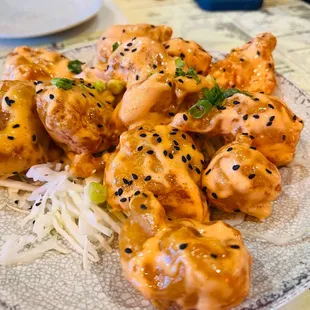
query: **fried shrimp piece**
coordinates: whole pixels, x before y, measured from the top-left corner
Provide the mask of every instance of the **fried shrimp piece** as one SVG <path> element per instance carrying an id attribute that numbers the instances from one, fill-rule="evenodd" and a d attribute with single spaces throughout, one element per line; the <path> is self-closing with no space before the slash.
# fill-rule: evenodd
<path id="1" fill-rule="evenodd" d="M 206 75 L 209 69 L 211 62 L 212 58 L 209 53 L 204 50 L 200 45 L 193 41 L 187 41 L 180 38 L 176 38 L 168 40 L 164 44 L 165 48 L 168 54 L 169 55 L 175 57 L 180 57 L 186 64 L 189 68 L 193 68 L 198 74 L 202 75 Z"/>
<path id="2" fill-rule="evenodd" d="M 107 102 L 107 98 L 111 98 L 111 92 L 107 92 L 99 93 L 88 83 L 83 84 L 83 81 L 77 80 L 61 79 L 69 89 L 64 89 L 62 85 L 54 85 L 47 83 L 37 85 L 37 108 L 40 118 L 48 132 L 55 142 L 67 152 L 72 152 L 78 154 L 89 153 L 93 153 L 105 150 L 113 144 L 117 144 L 116 139 L 115 127 L 111 119 L 113 110 Z"/>
<path id="3" fill-rule="evenodd" d="M 20 47 L 16 47 L 8 56 L 6 60 L 5 69 L 3 79 L 12 80 L 32 80 L 47 81 L 56 76 L 67 77 L 72 77 L 75 75 L 67 69 L 69 61 L 65 56 L 50 50 L 42 48 L 32 48 L 25 46 Z"/>
<path id="4" fill-rule="evenodd" d="M 136 24 L 134 25 L 114 25 L 108 28 L 102 35 L 98 42 L 97 47 L 97 55 L 98 65 L 100 69 L 105 69 L 107 62 L 109 58 L 113 52 L 113 44 L 120 44 L 128 40 L 132 40 L 133 38 L 148 37 L 154 41 L 163 42 L 169 40 L 172 34 L 172 28 L 163 25 L 155 26 L 148 24 Z M 130 48 L 131 44 L 127 47 Z"/>
<path id="5" fill-rule="evenodd" d="M 171 124 L 181 130 L 202 133 L 209 137 L 217 137 L 221 136 L 225 139 L 226 143 L 233 141 L 238 133 L 242 133 L 250 136 L 253 140 L 252 145 L 258 149 L 264 156 L 277 166 L 282 166 L 291 162 L 294 156 L 296 146 L 299 140 L 300 134 L 303 128 L 303 121 L 293 113 L 283 101 L 276 97 L 253 92 L 250 97 L 243 94 L 235 94 L 224 101 L 220 109 L 214 108 L 207 114 L 199 119 L 194 119 L 187 113 L 177 114 Z"/>
<path id="6" fill-rule="evenodd" d="M 202 155 L 196 148 L 191 138 L 186 133 L 178 131 L 178 129 L 168 126 L 160 125 L 154 126 L 144 125 L 128 131 L 121 135 L 119 145 L 114 153 L 106 160 L 105 179 L 105 183 L 108 187 L 109 195 L 108 203 L 114 208 L 128 210 L 130 199 L 138 193 L 144 191 L 150 191 L 156 195 L 165 208 L 168 215 L 173 218 L 188 217 L 199 220 L 207 219 L 209 215 L 205 199 L 199 189 L 201 181 L 201 173 L 204 163 L 204 159 Z"/>
<path id="7" fill-rule="evenodd" d="M 121 264 L 125 275 L 135 288 L 142 293 L 144 297 L 150 299 L 159 309 L 167 309 L 172 306 L 183 309 L 195 309 L 199 310 L 212 309 L 227 309 L 237 305 L 243 301 L 249 293 L 251 266 L 251 257 L 243 242 L 241 234 L 235 229 L 221 221 L 205 223 L 201 223 L 191 219 L 180 219 L 166 222 L 164 209 L 152 195 L 144 196 L 140 194 L 130 202 L 131 215 L 122 227 L 120 238 L 120 248 Z"/>
<path id="8" fill-rule="evenodd" d="M 118 112 L 118 116 L 122 123 L 128 128 L 144 123 L 152 124 L 167 123 L 171 122 L 171 112 L 175 110 L 177 106 L 176 103 L 176 99 L 174 83 L 174 78 L 169 74 L 163 74 L 155 73 L 150 78 L 139 84 L 134 85 L 126 91 L 120 105 Z"/>
<path id="9" fill-rule="evenodd" d="M 275 48 L 277 42 L 275 37 L 270 33 L 263 33 L 258 35 L 240 48 L 234 49 L 231 52 L 224 60 L 221 60 L 212 65 L 209 74 L 215 78 L 217 83 L 222 87 L 227 88 L 236 88 L 253 92 L 264 92 L 267 94 L 272 94 L 276 86 L 276 81 L 273 56 L 272 57 L 272 52 Z"/>
<path id="10" fill-rule="evenodd" d="M 0 84 L 0 96 L 1 100 L 0 117 L 0 178 L 6 178 L 28 169 L 32 166 L 36 164 L 47 162 L 48 159 L 47 152 L 50 142 L 50 140 L 40 120 L 36 110 L 35 93 L 35 88 L 33 84 L 29 82 L 13 81 L 2 81 Z"/>
<path id="11" fill-rule="evenodd" d="M 261 220 L 271 215 L 272 210 L 271 203 L 280 195 L 281 189 L 281 178 L 278 169 L 260 152 L 255 147 L 251 146 L 251 139 L 246 136 L 238 135 L 236 141 L 221 148 L 215 155 L 206 169 L 203 173 L 202 182 L 203 190 L 207 195 L 210 203 L 216 207 L 227 212 L 242 212 L 256 217 Z"/>
<path id="12" fill-rule="evenodd" d="M 175 60 L 167 54 L 165 49 L 162 44 L 147 37 L 142 37 L 140 38 L 135 38 L 124 42 L 113 52 L 108 61 L 108 68 L 105 74 L 106 79 L 113 79 L 122 80 L 127 83 L 127 88 L 130 88 L 132 85 L 141 83 L 155 73 L 170 73 L 174 75 L 175 71 Z"/>

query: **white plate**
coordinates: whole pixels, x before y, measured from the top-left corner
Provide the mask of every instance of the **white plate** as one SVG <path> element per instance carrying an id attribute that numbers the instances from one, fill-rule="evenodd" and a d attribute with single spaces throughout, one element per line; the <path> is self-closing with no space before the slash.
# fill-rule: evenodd
<path id="1" fill-rule="evenodd" d="M 0 304 L 4 309 L 39 310 L 65 310 L 154 310 L 153 306 L 147 301 L 123 278 L 119 260 L 119 255 L 117 247 L 111 254 L 103 253 L 101 262 L 92 264 L 92 269 L 88 272 L 83 270 L 81 256 L 74 253 L 67 255 L 61 255 L 50 252 L 34 262 L 26 265 L 10 267 L 0 266 Z M 310 99 L 308 95 L 281 75 L 277 75 L 277 86 L 276 94 L 285 101 L 298 116 L 305 120 L 305 126 L 298 145 L 295 159 L 290 167 L 284 167 L 280 169 L 282 180 L 283 190 L 279 198 L 273 205 L 273 214 L 262 223 L 246 221 L 235 228 L 261 234 L 266 233 L 273 236 L 286 237 L 296 235 L 303 229 L 310 227 L 310 124 Z M 251 252 L 253 259 L 252 279 L 251 292 L 247 299 L 235 309 L 240 310 L 273 310 L 278 309 L 297 295 L 302 293 L 310 284 L 310 240 L 309 235 L 282 246 L 278 246 L 264 241 L 246 237 L 245 242 Z M 3 236 L 13 233 L 22 234 L 22 230 L 19 225 L 21 216 L 15 212 L 4 208 L 0 213 L 0 246 L 4 241 Z M 96 45 L 88 45 L 65 51 L 65 55 L 72 59 L 78 59 L 91 64 L 96 52 Z M 0 206 L 4 201 L 14 204 L 7 196 L 6 191 L 0 189 Z M 220 53 L 211 52 L 216 59 L 224 56 Z"/>
<path id="2" fill-rule="evenodd" d="M 100 9 L 102 4 L 102 0 L 0 0 L 0 38 L 26 38 L 42 36 L 69 29 L 82 23 L 88 20 L 97 14 Z"/>

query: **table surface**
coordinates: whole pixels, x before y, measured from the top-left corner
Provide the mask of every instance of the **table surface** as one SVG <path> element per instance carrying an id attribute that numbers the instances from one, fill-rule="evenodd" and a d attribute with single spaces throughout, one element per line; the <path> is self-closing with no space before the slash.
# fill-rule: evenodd
<path id="1" fill-rule="evenodd" d="M 298 0 L 266 0 L 262 10 L 250 12 L 207 12 L 202 10 L 191 0 L 104 0 L 103 5 L 98 15 L 91 20 L 73 29 L 49 36 L 32 39 L 14 40 L 0 40 L 0 58 L 4 57 L 13 47 L 21 45 L 37 45 L 58 48 L 68 48 L 76 44 L 82 44 L 96 40 L 108 25 L 120 23 L 138 23 L 145 22 L 155 24 L 168 24 L 174 29 L 174 35 L 197 41 L 206 49 L 228 51 L 232 48 L 240 45 L 258 33 L 266 31 L 272 32 L 278 39 L 277 49 L 274 54 L 276 65 L 276 70 L 305 90 L 310 94 L 310 5 Z M 280 310 L 310 310 L 310 292 L 306 291 Z"/>

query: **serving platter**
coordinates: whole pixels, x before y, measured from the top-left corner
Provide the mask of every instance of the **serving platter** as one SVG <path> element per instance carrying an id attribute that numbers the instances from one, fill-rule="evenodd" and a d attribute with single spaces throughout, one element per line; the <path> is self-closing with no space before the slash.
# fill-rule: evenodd
<path id="1" fill-rule="evenodd" d="M 245 242 L 253 256 L 252 286 L 250 295 L 237 309 L 241 310 L 258 309 L 277 309 L 310 286 L 310 193 L 309 189 L 310 183 L 310 126 L 307 120 L 310 115 L 310 99 L 307 94 L 282 76 L 277 75 L 278 86 L 275 94 L 283 99 L 305 123 L 294 161 L 287 167 L 280 168 L 283 188 L 282 194 L 273 205 L 273 215 L 262 223 L 246 217 L 244 222 L 235 227 L 248 235 L 260 235 L 263 239 L 246 236 Z M 11 267 L 0 266 L 0 308 L 8 309 L 12 308 L 25 310 L 36 309 L 117 309 L 121 310 L 130 309 L 138 310 L 147 309 L 154 309 L 150 302 L 142 298 L 123 277 L 119 261 L 119 256 L 116 242 L 113 254 L 103 253 L 101 262 L 92 264 L 90 271 L 83 270 L 81 257 L 73 252 L 67 255 L 62 255 L 51 252 L 47 253 L 43 258 L 29 264 Z M 5 208 L 0 211 L 0 246 L 4 241 L 5 236 L 13 233 L 23 234 L 19 224 L 22 216 Z M 64 54 L 71 59 L 78 59 L 92 65 L 95 54 L 95 45 L 92 44 L 65 51 Z M 301 236 L 283 245 L 276 245 L 266 240 L 271 236 L 277 237 L 276 241 L 283 241 L 287 238 Z M 15 204 L 5 190 L 0 190 L 0 206 L 5 202 Z M 224 54 L 217 52 L 212 52 L 214 59 L 222 58 Z M 214 212 L 213 217 L 217 218 L 219 214 Z"/>

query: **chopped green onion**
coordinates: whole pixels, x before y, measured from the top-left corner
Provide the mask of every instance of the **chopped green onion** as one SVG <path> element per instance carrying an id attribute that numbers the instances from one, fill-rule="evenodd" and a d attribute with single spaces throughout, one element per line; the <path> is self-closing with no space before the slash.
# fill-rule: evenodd
<path id="1" fill-rule="evenodd" d="M 101 93 L 106 90 L 106 86 L 104 82 L 101 80 L 96 81 L 93 85 L 94 87 L 97 91 L 97 92 Z"/>
<path id="2" fill-rule="evenodd" d="M 88 192 L 91 200 L 96 204 L 100 204 L 105 202 L 108 196 L 108 191 L 106 186 L 102 184 L 94 182 L 93 182 L 89 184 L 89 190 Z"/>
<path id="3" fill-rule="evenodd" d="M 176 66 L 178 69 L 182 69 L 180 68 L 184 67 L 185 63 L 181 58 L 177 58 L 175 61 Z"/>
<path id="4" fill-rule="evenodd" d="M 78 60 L 73 60 L 68 63 L 68 69 L 72 72 L 76 74 L 78 74 L 82 72 L 82 66 L 84 63 Z"/>
<path id="5" fill-rule="evenodd" d="M 189 109 L 189 112 L 192 117 L 198 119 L 202 117 L 206 114 L 211 110 L 213 106 L 212 105 L 209 101 L 205 99 L 201 99 L 194 105 Z"/>
<path id="6" fill-rule="evenodd" d="M 67 78 L 54 78 L 51 80 L 51 84 L 57 86 L 55 87 L 60 88 L 66 90 L 72 89 L 74 82 L 75 81 Z"/>
<path id="7" fill-rule="evenodd" d="M 112 46 L 113 52 L 118 48 L 120 44 L 117 42 L 115 42 Z"/>
<path id="8" fill-rule="evenodd" d="M 122 93 L 125 88 L 125 83 L 123 81 L 117 80 L 111 79 L 113 80 L 109 80 L 107 84 L 107 88 L 112 94 L 117 95 L 121 93 Z"/>
<path id="9" fill-rule="evenodd" d="M 190 115 L 194 118 L 200 118 L 204 116 L 205 114 L 209 113 L 213 106 L 214 107 L 218 107 L 222 105 L 225 100 L 226 99 L 238 93 L 243 94 L 247 96 L 252 97 L 250 93 L 233 88 L 231 89 L 223 89 L 221 88 L 215 83 L 213 88 L 209 89 L 204 89 L 204 94 L 203 98 L 199 100 L 196 104 L 192 106 L 189 110 Z"/>

